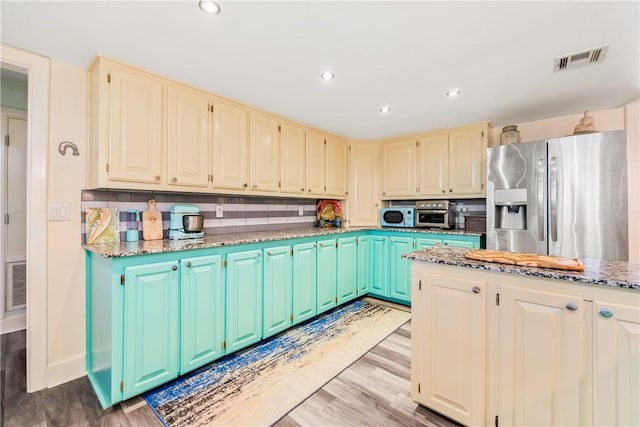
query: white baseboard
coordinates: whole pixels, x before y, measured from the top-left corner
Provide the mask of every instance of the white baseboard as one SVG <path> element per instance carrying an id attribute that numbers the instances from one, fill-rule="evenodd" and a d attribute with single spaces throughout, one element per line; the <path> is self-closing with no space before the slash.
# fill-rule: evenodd
<path id="1" fill-rule="evenodd" d="M 81 377 L 87 374 L 85 359 L 85 353 L 68 359 L 54 364 L 50 364 L 47 369 L 47 387 L 53 387 Z"/>
<path id="2" fill-rule="evenodd" d="M 0 334 L 5 334 L 14 332 L 26 329 L 26 314 L 22 314 L 20 315 L 12 316 L 4 318 L 5 319 L 0 319 Z"/>

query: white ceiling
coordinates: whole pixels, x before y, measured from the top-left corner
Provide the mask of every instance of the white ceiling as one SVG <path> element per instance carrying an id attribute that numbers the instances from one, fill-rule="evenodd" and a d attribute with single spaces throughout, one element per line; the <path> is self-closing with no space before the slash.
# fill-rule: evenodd
<path id="1" fill-rule="evenodd" d="M 640 96 L 640 2 L 520 2 L 401 2 L 221 1 L 221 15 L 204 15 L 194 1 L 21 2 L 0 1 L 2 42 L 87 69 L 96 54 L 107 56 L 345 137 L 359 139 L 391 137 L 488 120 L 496 126 L 620 106 Z M 553 58 L 605 45 L 610 46 L 604 63 L 553 73 Z M 334 71 L 337 78 L 329 83 L 318 78 L 325 69 Z M 446 98 L 445 91 L 458 86 L 463 92 L 459 98 Z M 378 107 L 389 104 L 392 113 L 380 115 Z"/>

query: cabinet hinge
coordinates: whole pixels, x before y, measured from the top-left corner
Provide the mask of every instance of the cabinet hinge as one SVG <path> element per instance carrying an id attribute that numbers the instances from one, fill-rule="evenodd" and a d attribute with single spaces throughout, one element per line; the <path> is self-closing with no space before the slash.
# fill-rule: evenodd
<path id="1" fill-rule="evenodd" d="M 121 381 L 120 384 L 120 390 L 123 394 L 124 390 L 124 381 Z"/>
<path id="2" fill-rule="evenodd" d="M 294 251 L 292 248 L 290 251 L 290 255 L 293 256 L 294 255 Z"/>
<path id="3" fill-rule="evenodd" d="M 324 139 L 324 145 L 328 144 L 327 143 L 326 139 Z"/>
<path id="4" fill-rule="evenodd" d="M 335 245 L 336 248 L 338 248 L 338 242 L 336 242 Z"/>
<path id="5" fill-rule="evenodd" d="M 107 73 L 107 83 L 111 83 L 111 74 L 109 73 Z"/>
<path id="6" fill-rule="evenodd" d="M 9 213 L 5 214 L 4 221 L 5 225 L 9 225 L 9 214 L 7 214 Z"/>
<path id="7" fill-rule="evenodd" d="M 281 188 L 281 181 L 279 181 L 278 184 L 278 188 Z"/>
<path id="8" fill-rule="evenodd" d="M 110 168 L 109 163 L 106 163 L 105 168 L 107 173 L 109 172 Z"/>
<path id="9" fill-rule="evenodd" d="M 484 131 L 481 132 L 481 136 L 483 139 L 484 135 Z"/>
<path id="10" fill-rule="evenodd" d="M 281 132 L 281 125 L 278 125 L 278 132 Z"/>
<path id="11" fill-rule="evenodd" d="M 221 346 L 224 351 L 226 348 L 226 341 L 227 340 L 223 341 Z"/>
<path id="12" fill-rule="evenodd" d="M 291 315 L 290 313 L 290 321 L 293 321 L 293 317 L 294 318 L 292 313 Z"/>
<path id="13" fill-rule="evenodd" d="M 355 242 L 357 247 L 359 245 L 359 241 L 356 237 Z"/>
<path id="14" fill-rule="evenodd" d="M 496 300 L 495 298 L 496 305 L 499 305 L 500 303 L 500 294 L 498 293 L 496 293 Z"/>
<path id="15" fill-rule="evenodd" d="M 326 193 L 326 186 L 324 186 L 324 190 Z"/>
<path id="16" fill-rule="evenodd" d="M 5 146 L 9 147 L 10 145 L 10 136 L 11 135 L 7 134 L 5 136 Z"/>
<path id="17" fill-rule="evenodd" d="M 125 284 L 125 276 L 123 273 L 120 278 L 120 284 L 123 285 Z"/>
<path id="18" fill-rule="evenodd" d="M 481 190 L 484 189 L 484 185 L 485 184 L 481 183 Z"/>
<path id="19" fill-rule="evenodd" d="M 419 395 L 421 392 L 421 383 L 418 383 L 418 388 L 417 388 Z"/>
<path id="20" fill-rule="evenodd" d="M 419 280 L 419 287 L 418 285 L 420 291 L 421 289 L 421 280 Z"/>
<path id="21" fill-rule="evenodd" d="M 338 298 L 336 296 L 335 298 L 335 302 L 337 303 L 338 302 Z"/>
<path id="22" fill-rule="evenodd" d="M 227 266 L 227 260 L 223 260 L 221 264 L 222 268 L 226 268 Z"/>
<path id="23" fill-rule="evenodd" d="M 420 147 L 420 141 L 417 140 L 416 143 L 416 147 Z"/>
<path id="24" fill-rule="evenodd" d="M 499 425 L 499 418 L 497 414 L 495 417 L 495 427 L 498 427 Z"/>

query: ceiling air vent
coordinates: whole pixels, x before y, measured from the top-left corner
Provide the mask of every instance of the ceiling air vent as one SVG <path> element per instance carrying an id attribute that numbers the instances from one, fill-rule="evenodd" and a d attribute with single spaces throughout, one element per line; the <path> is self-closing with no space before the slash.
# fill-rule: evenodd
<path id="1" fill-rule="evenodd" d="M 598 47 L 593 49 L 577 53 L 562 56 L 554 59 L 554 72 L 580 67 L 592 64 L 603 62 L 609 46 Z"/>

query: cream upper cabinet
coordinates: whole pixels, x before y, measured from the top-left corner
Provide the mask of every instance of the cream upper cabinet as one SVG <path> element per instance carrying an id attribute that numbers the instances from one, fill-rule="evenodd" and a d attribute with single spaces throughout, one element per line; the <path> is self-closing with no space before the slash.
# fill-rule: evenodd
<path id="1" fill-rule="evenodd" d="M 383 198 L 390 197 L 407 196 L 411 197 L 416 195 L 416 164 L 417 142 L 415 138 L 405 139 L 385 142 L 382 146 L 382 194 Z"/>
<path id="2" fill-rule="evenodd" d="M 212 103 L 208 94 L 183 85 L 169 84 L 167 91 L 167 145 L 168 151 L 167 160 L 168 182 L 169 187 L 178 186 L 208 187 L 211 166 L 212 116 Z"/>
<path id="3" fill-rule="evenodd" d="M 470 128 L 449 132 L 448 181 L 449 193 L 455 196 L 461 196 L 474 195 L 478 196 L 483 195 L 485 191 L 486 155 L 488 130 L 487 126 L 478 126 Z"/>
<path id="4" fill-rule="evenodd" d="M 538 426 L 580 426 L 580 388 L 582 372 L 581 360 L 584 353 L 583 326 L 585 314 L 581 295 L 517 286 L 502 285 L 499 290 L 500 296 L 500 332 L 498 358 L 498 410 L 501 425 Z"/>
<path id="5" fill-rule="evenodd" d="M 282 193 L 290 193 L 300 195 L 305 193 L 305 177 L 306 171 L 305 162 L 305 130 L 303 127 L 288 123 L 282 123 L 280 135 L 281 153 L 281 170 L 280 175 L 281 185 L 280 189 Z"/>
<path id="6" fill-rule="evenodd" d="M 165 143 L 164 101 L 165 85 L 163 80 L 153 75 L 100 57 L 93 65 L 90 71 L 90 131 L 89 166 L 89 187 L 142 188 L 153 188 L 166 182 L 163 163 Z"/>
<path id="7" fill-rule="evenodd" d="M 279 189 L 280 173 L 280 128 L 279 121 L 276 117 L 253 111 L 250 114 L 250 189 L 256 191 L 260 191 L 277 192 Z"/>
<path id="8" fill-rule="evenodd" d="M 640 300 L 635 294 L 633 299 L 628 297 L 624 304 L 598 299 L 593 301 L 593 311 L 594 327 L 593 342 L 594 354 L 593 363 L 594 367 L 593 390 L 594 401 L 593 410 L 593 425 L 604 426 L 640 426 L 640 387 L 638 383 L 640 379 Z"/>
<path id="9" fill-rule="evenodd" d="M 326 163 L 325 182 L 325 195 L 340 198 L 345 198 L 348 192 L 347 187 L 348 183 L 347 179 L 348 171 L 348 144 L 346 140 L 331 137 L 327 137 L 325 148 Z"/>
<path id="10" fill-rule="evenodd" d="M 214 99 L 213 126 L 213 187 L 227 189 L 247 189 L 249 185 L 249 156 L 248 121 L 248 110 L 241 105 L 219 99 Z"/>
<path id="11" fill-rule="evenodd" d="M 484 281 L 441 274 L 433 274 L 426 270 L 414 268 L 412 280 L 412 338 L 412 384 L 411 395 L 414 400 L 465 425 L 483 425 L 485 417 L 485 397 L 487 340 L 486 335 L 487 303 L 487 286 Z"/>
<path id="12" fill-rule="evenodd" d="M 318 133 L 307 129 L 306 134 L 306 142 L 305 165 L 306 166 L 305 181 L 306 194 L 311 195 L 323 195 L 325 183 L 325 139 L 324 135 Z"/>
<path id="13" fill-rule="evenodd" d="M 419 146 L 418 151 L 419 155 L 418 160 L 418 195 L 439 195 L 446 194 L 449 189 L 449 133 L 436 134 L 423 136 L 418 140 Z"/>
<path id="14" fill-rule="evenodd" d="M 363 142 L 351 143 L 349 147 L 349 191 L 348 204 L 349 226 L 377 226 L 379 214 L 379 181 L 377 172 L 379 169 L 379 145 L 374 141 L 372 142 Z"/>

